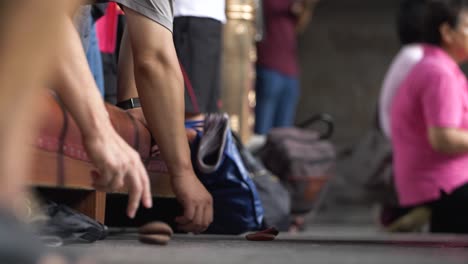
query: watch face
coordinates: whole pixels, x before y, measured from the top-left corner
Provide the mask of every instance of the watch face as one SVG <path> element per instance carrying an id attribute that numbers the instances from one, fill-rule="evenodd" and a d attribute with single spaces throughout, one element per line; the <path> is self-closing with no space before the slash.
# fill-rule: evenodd
<path id="1" fill-rule="evenodd" d="M 130 109 L 137 108 L 141 107 L 141 104 L 139 98 L 133 98 L 126 100 L 116 104 L 118 105 L 117 106 L 121 108 L 126 110 Z"/>
<path id="2" fill-rule="evenodd" d="M 132 108 L 136 108 L 141 107 L 140 100 L 137 98 L 131 98 L 130 100 L 131 106 Z"/>

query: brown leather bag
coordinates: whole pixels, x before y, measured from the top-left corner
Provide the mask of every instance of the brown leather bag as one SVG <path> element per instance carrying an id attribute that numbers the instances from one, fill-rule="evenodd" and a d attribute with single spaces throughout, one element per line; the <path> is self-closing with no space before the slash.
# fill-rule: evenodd
<path id="1" fill-rule="evenodd" d="M 259 155 L 268 170 L 275 174 L 285 183 L 289 190 L 291 195 L 292 205 L 292 214 L 303 214 L 312 210 L 318 194 L 328 180 L 334 173 L 336 157 L 336 152 L 334 146 L 327 139 L 331 137 L 334 128 L 332 119 L 329 115 L 321 114 L 313 117 L 296 127 L 274 129 L 268 134 L 265 146 L 260 150 Z M 316 130 L 306 128 L 320 123 L 326 125 L 326 131 L 322 133 Z"/>

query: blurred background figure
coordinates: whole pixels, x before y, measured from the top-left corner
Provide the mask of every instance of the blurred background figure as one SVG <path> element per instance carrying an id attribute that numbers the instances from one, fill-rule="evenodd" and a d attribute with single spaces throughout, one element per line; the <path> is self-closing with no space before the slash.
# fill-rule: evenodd
<path id="1" fill-rule="evenodd" d="M 178 0 L 174 2 L 174 30 L 173 34 L 174 42 L 184 76 L 186 92 L 185 93 L 185 106 L 187 119 L 202 119 L 204 113 L 214 113 L 219 111 L 220 81 L 223 24 L 226 22 L 225 7 L 225 1 L 221 0 Z"/>
<path id="2" fill-rule="evenodd" d="M 395 181 L 400 205 L 407 208 L 424 205 L 432 209 L 430 224 L 430 232 L 457 233 L 468 233 L 468 174 L 468 130 L 466 109 L 468 102 L 467 79 L 458 64 L 468 61 L 468 2 L 459 0 L 427 0 L 427 16 L 424 29 L 424 58 L 415 66 L 401 84 L 391 104 L 391 136 L 394 155 Z"/>
<path id="3" fill-rule="evenodd" d="M 255 131 L 256 134 L 266 134 L 271 128 L 289 126 L 293 124 L 299 93 L 299 68 L 297 54 L 297 34 L 303 31 L 311 18 L 313 10 L 319 0 L 265 0 L 263 2 L 264 8 L 265 28 L 264 39 L 258 46 L 257 77 L 256 89 L 257 97 L 257 101 L 255 111 L 256 116 Z"/>

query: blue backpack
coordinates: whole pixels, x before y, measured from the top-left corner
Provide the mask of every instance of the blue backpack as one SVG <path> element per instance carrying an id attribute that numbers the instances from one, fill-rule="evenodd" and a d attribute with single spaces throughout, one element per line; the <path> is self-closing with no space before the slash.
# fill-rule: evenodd
<path id="1" fill-rule="evenodd" d="M 185 127 L 194 129 L 198 131 L 198 138 L 191 144 L 192 154 L 192 160 L 195 171 L 201 181 L 213 197 L 214 209 L 214 220 L 206 232 L 210 234 L 239 234 L 250 231 L 256 231 L 263 228 L 263 218 L 264 214 L 262 205 L 256 187 L 247 170 L 243 162 L 229 126 L 229 117 L 225 114 L 211 114 L 206 117 L 205 121 L 199 122 L 187 122 Z M 203 126 L 203 133 L 196 129 Z"/>

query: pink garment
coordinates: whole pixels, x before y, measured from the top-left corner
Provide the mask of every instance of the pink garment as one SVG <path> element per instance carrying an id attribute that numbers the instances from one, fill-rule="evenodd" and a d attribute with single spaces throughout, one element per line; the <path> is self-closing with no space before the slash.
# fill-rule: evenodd
<path id="1" fill-rule="evenodd" d="M 456 128 L 468 130 L 468 90 L 466 77 L 452 58 L 444 51 L 438 47 L 424 44 L 424 57 L 420 63 L 416 65 L 403 82 L 393 101 L 391 110 L 392 138 L 394 157 L 395 181 L 401 206 L 412 206 L 436 200 L 440 197 L 441 191 L 449 194 L 455 189 L 468 182 L 468 154 L 450 155 L 439 153 L 432 149 L 428 139 L 428 127 Z"/>
<path id="2" fill-rule="evenodd" d="M 117 40 L 117 35 L 118 17 L 121 12 L 117 4 L 111 1 L 108 5 L 105 15 L 99 19 L 96 23 L 97 37 L 98 37 L 100 50 L 101 52 L 106 53 L 112 54 L 115 52 Z"/>

